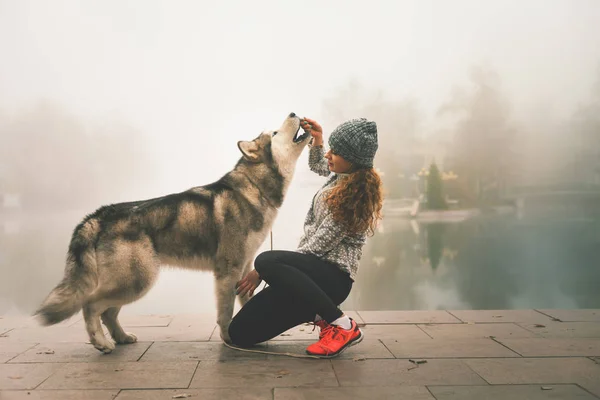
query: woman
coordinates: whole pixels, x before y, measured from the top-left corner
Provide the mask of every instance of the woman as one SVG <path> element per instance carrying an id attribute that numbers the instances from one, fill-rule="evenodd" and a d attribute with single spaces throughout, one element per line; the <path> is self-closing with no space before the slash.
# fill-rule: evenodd
<path id="1" fill-rule="evenodd" d="M 346 348 L 361 341 L 363 336 L 355 321 L 344 314 L 338 307 L 348 296 L 354 282 L 366 237 L 373 234 L 377 221 L 381 218 L 382 198 L 381 179 L 373 167 L 373 162 L 378 146 L 376 123 L 363 118 L 350 120 L 339 125 L 329 136 L 329 151 L 324 153 L 322 128 L 316 121 L 306 118 L 301 123 L 302 128 L 312 135 L 309 158 L 309 168 L 323 177 L 333 174 L 316 194 L 306 217 L 303 236 L 296 251 L 269 251 L 261 253 L 255 260 L 255 269 L 248 273 L 237 285 L 237 294 L 252 294 L 261 281 L 265 280 L 269 286 L 250 299 L 232 320 L 229 330 L 232 343 L 242 346 L 248 346 L 268 340 L 299 324 L 312 321 L 320 328 L 320 340 L 305 349 L 308 354 L 328 358 L 337 356 Z"/>

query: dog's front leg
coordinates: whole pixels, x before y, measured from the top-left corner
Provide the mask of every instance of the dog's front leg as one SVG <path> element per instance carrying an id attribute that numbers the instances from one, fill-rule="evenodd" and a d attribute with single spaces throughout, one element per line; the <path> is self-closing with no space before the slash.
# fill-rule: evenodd
<path id="1" fill-rule="evenodd" d="M 235 273 L 227 276 L 217 276 L 215 283 L 217 302 L 217 323 L 219 327 L 222 340 L 228 343 L 232 343 L 229 335 L 228 330 L 233 314 L 235 296 L 235 285 L 239 279 L 239 273 Z"/>

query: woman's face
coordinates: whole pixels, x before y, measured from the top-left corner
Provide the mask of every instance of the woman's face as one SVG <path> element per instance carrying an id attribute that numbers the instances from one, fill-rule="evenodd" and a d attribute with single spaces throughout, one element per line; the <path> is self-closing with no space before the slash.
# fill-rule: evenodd
<path id="1" fill-rule="evenodd" d="M 338 173 L 346 173 L 350 172 L 352 166 L 351 163 L 344 159 L 343 157 L 336 154 L 329 150 L 325 155 L 325 157 L 328 161 L 328 165 L 331 172 Z"/>

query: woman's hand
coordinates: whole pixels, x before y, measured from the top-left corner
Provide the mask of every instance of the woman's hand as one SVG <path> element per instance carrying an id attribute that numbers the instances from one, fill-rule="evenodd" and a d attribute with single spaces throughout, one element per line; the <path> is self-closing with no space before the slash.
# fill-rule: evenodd
<path id="1" fill-rule="evenodd" d="M 301 122 L 301 126 L 304 131 L 310 133 L 313 138 L 313 146 L 319 146 L 323 145 L 323 132 L 322 128 L 319 123 L 314 120 L 308 118 L 304 118 Z"/>
<path id="2" fill-rule="evenodd" d="M 257 270 L 252 270 L 241 280 L 236 284 L 236 294 L 243 296 L 248 293 L 250 297 L 253 295 L 254 291 L 258 286 L 262 280 L 259 276 Z"/>

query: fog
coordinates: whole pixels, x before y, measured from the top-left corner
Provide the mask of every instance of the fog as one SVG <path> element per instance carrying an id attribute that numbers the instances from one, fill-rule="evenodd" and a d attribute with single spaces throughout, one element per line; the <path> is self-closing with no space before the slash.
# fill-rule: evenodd
<path id="1" fill-rule="evenodd" d="M 0 0 L 0 196 L 18 194 L 21 211 L 16 220 L 61 214 L 54 231 L 45 231 L 8 245 L 15 236 L 0 236 L 5 253 L 0 255 L 3 297 L 18 303 L 8 290 L 25 278 L 14 267 L 24 257 L 31 240 L 53 237 L 45 249 L 30 250 L 37 255 L 31 266 L 52 253 L 61 262 L 71 230 L 82 216 L 103 204 L 160 196 L 215 181 L 232 167 L 240 156 L 235 142 L 254 138 L 264 129 L 276 129 L 290 111 L 321 121 L 326 134 L 346 118 L 366 116 L 378 122 L 380 147 L 375 163 L 383 173 L 387 196 L 415 197 L 414 183 L 399 181 L 436 161 L 446 173 L 451 170 L 461 178 L 447 191 L 466 205 L 497 204 L 515 188 L 535 186 L 600 189 L 600 4 L 597 0 L 459 1 L 230 1 L 54 1 Z M 311 196 L 322 181 L 308 171 L 306 150 L 274 231 L 275 247 L 294 249 Z M 56 263 L 41 284 L 32 288 L 22 309 L 30 310 L 61 275 L 63 266 Z M 42 265 L 25 268 L 37 275 Z M 0 209 L 0 219 L 6 219 L 8 211 Z"/>

